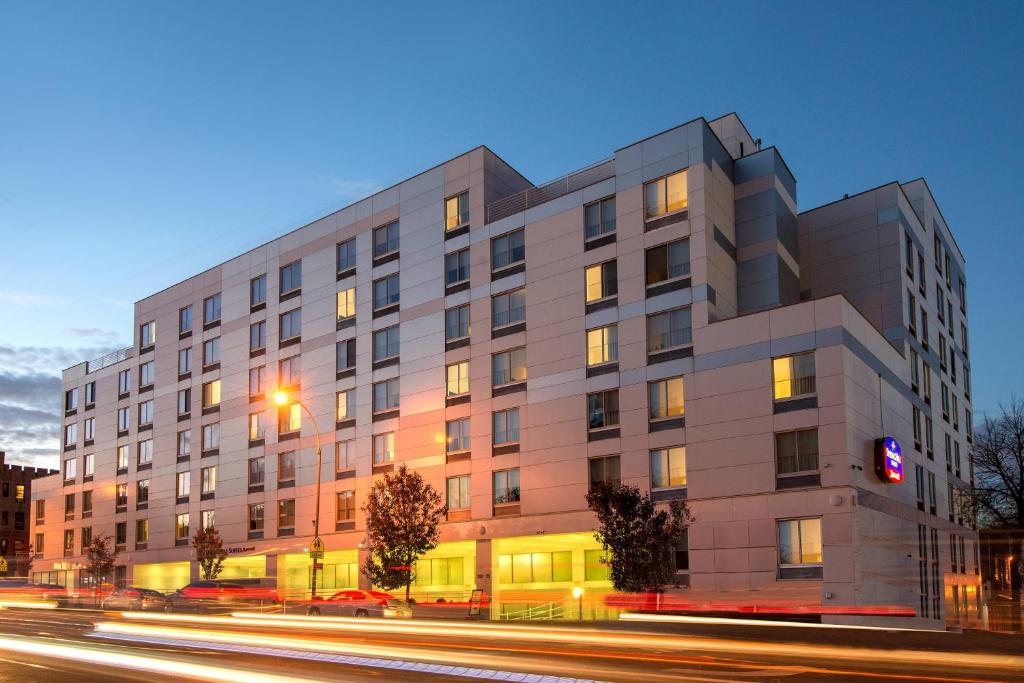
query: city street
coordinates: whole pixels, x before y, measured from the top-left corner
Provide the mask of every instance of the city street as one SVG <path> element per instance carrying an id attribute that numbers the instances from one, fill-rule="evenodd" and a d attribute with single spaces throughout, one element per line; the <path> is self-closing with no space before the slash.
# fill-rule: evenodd
<path id="1" fill-rule="evenodd" d="M 997 644 L 987 652 L 974 643 L 968 649 L 960 634 L 744 624 L 716 624 L 711 620 L 666 624 L 545 625 L 433 620 L 396 621 L 282 617 L 277 615 L 171 615 L 68 610 L 0 609 L 0 680 L 46 681 L 72 675 L 79 681 L 200 679 L 274 682 L 288 680 L 420 680 L 445 677 L 529 681 L 719 681 L 918 680 L 959 682 L 1019 680 L 1024 661 L 1011 647 Z M 913 648 L 900 648 L 901 640 L 913 643 Z"/>

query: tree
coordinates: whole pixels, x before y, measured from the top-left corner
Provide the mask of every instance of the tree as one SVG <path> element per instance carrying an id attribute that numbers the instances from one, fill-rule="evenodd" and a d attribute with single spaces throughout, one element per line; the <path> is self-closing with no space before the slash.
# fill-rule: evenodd
<path id="1" fill-rule="evenodd" d="M 370 553 L 362 571 L 374 585 L 390 591 L 405 586 L 405 596 L 408 601 L 411 585 L 415 579 L 415 563 L 418 557 L 438 546 L 439 525 L 447 513 L 447 506 L 443 505 L 441 495 L 416 472 L 408 470 L 404 464 L 393 474 L 386 474 L 374 483 L 368 500 L 362 509 L 366 516 L 367 532 L 367 545 Z"/>
<path id="2" fill-rule="evenodd" d="M 204 580 L 213 580 L 217 578 L 223 569 L 223 563 L 227 556 L 220 533 L 213 527 L 206 529 L 201 528 L 197 530 L 192 540 L 196 555 Z"/>
<path id="3" fill-rule="evenodd" d="M 1011 568 L 1010 577 L 1012 612 L 1011 629 L 1020 631 L 1022 580 L 1024 576 L 1024 486 L 1024 402 L 1013 396 L 1008 405 L 1000 404 L 999 413 L 993 417 L 987 415 L 977 430 L 973 450 L 975 486 L 971 502 L 976 509 L 982 526 L 1007 532 L 1016 550 L 1016 560 Z"/>
<path id="4" fill-rule="evenodd" d="M 95 589 L 94 594 L 98 600 L 98 588 L 113 572 L 118 552 L 111 542 L 112 538 L 108 535 L 101 534 L 92 538 L 90 543 L 86 550 L 86 556 L 85 571 L 94 579 Z"/>
<path id="5" fill-rule="evenodd" d="M 602 561 L 609 565 L 612 585 L 618 591 L 632 593 L 660 593 L 671 580 L 674 572 L 673 551 L 683 536 L 690 517 L 684 501 L 676 500 L 670 502 L 667 510 L 658 510 L 649 495 L 640 493 L 638 488 L 627 485 L 596 484 L 586 496 L 589 508 L 596 513 L 599 525 L 595 535 L 606 553 Z"/>

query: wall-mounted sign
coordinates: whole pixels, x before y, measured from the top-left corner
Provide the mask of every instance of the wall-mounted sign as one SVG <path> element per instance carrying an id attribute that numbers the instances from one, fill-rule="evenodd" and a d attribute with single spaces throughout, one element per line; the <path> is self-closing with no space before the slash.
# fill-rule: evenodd
<path id="1" fill-rule="evenodd" d="M 251 552 L 255 550 L 255 546 L 249 546 L 247 547 L 229 547 L 227 550 L 228 554 L 238 554 L 247 552 Z"/>
<path id="2" fill-rule="evenodd" d="M 886 483 L 900 483 L 904 480 L 903 460 L 900 444 L 892 437 L 886 437 L 875 440 L 874 448 L 875 468 L 876 473 L 880 480 Z"/>

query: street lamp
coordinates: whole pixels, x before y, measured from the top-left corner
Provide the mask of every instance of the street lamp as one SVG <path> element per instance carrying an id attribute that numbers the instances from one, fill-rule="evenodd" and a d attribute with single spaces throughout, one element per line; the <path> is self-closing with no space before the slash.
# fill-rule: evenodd
<path id="1" fill-rule="evenodd" d="M 290 397 L 286 392 L 279 390 L 274 395 L 274 402 L 279 406 L 283 407 L 291 403 L 297 404 L 309 417 L 314 427 L 316 448 L 316 479 L 315 502 L 314 531 L 314 540 L 310 547 L 310 553 L 312 562 L 311 601 L 316 599 L 317 593 L 317 578 L 318 560 L 323 560 L 323 544 L 319 536 L 320 504 L 322 457 L 320 438 L 320 432 L 314 416 L 304 403 L 299 399 Z"/>

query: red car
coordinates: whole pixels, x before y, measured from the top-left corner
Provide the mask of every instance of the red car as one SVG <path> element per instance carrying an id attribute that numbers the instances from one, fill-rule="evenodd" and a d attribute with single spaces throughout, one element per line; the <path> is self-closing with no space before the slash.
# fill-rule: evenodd
<path id="1" fill-rule="evenodd" d="M 377 591 L 351 589 L 337 592 L 325 599 L 319 599 L 304 606 L 305 614 L 312 616 L 320 615 L 349 617 L 412 618 L 411 608 L 407 602 L 396 598 L 392 595 Z"/>

